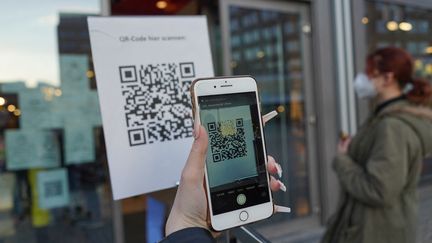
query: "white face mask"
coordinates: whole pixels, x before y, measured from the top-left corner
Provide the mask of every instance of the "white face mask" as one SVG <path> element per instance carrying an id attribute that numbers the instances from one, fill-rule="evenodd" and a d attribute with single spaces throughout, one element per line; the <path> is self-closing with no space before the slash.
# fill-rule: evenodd
<path id="1" fill-rule="evenodd" d="M 358 73 L 355 78 L 354 83 L 355 92 L 356 92 L 359 98 L 364 99 L 372 98 L 376 96 L 377 92 L 373 83 L 364 73 Z"/>

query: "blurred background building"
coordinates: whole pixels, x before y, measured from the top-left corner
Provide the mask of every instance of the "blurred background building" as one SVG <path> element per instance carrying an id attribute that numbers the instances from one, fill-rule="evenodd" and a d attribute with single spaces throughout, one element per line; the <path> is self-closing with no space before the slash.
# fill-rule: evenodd
<path id="1" fill-rule="evenodd" d="M 51 0 L 39 5 L 30 1 L 6 1 L 0 11 L 0 170 L 0 242 L 152 242 L 162 235 L 164 222 L 175 194 L 175 188 L 118 201 L 112 199 L 90 47 L 86 16 L 161 15 L 207 15 L 216 75 L 250 74 L 258 79 L 264 113 L 276 109 L 281 114 L 265 128 L 268 150 L 282 165 L 288 193 L 275 193 L 277 203 L 292 207 L 292 214 L 276 215 L 270 219 L 250 226 L 271 242 L 319 242 L 326 221 L 336 208 L 338 193 L 338 184 L 331 167 L 339 132 L 344 131 L 354 134 L 359 124 L 367 117 L 372 105 L 355 97 L 352 84 L 355 73 L 363 71 L 366 54 L 377 48 L 387 46 L 397 46 L 407 49 L 415 58 L 416 74 L 432 81 L 432 2 L 427 0 L 304 0 L 300 1 L 252 0 L 147 0 L 127 0 L 57 1 Z M 432 158 L 424 162 L 420 184 L 421 196 L 418 242 L 432 242 Z M 233 242 L 237 236 L 234 232 L 229 236 Z"/>

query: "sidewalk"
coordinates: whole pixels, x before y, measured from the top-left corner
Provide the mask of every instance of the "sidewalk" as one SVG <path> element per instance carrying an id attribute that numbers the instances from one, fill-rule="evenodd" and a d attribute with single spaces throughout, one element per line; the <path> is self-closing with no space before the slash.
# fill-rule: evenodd
<path id="1" fill-rule="evenodd" d="M 417 236 L 417 243 L 428 243 L 432 242 L 432 185 L 422 187 L 419 192 L 420 196 L 419 220 L 418 228 L 419 226 L 419 228 Z"/>
<path id="2" fill-rule="evenodd" d="M 419 215 L 419 219 L 417 237 L 417 243 L 432 243 L 432 185 L 420 187 L 419 193 L 420 197 Z M 283 236 L 275 239 L 271 239 L 272 242 L 277 243 L 319 243 L 325 229 L 323 227 L 310 229 L 293 235 Z"/>

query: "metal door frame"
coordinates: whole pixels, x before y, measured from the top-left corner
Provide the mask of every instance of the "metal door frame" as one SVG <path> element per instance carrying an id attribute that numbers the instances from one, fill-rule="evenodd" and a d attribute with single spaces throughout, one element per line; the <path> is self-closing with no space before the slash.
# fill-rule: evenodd
<path id="1" fill-rule="evenodd" d="M 289 2 L 258 0 L 250 0 L 246 1 L 238 0 L 220 0 L 220 15 L 221 23 L 224 75 L 233 75 L 230 67 L 231 53 L 229 31 L 229 6 L 236 6 L 264 10 L 270 10 L 291 13 L 299 13 L 301 20 L 302 32 L 300 37 L 302 52 L 302 65 L 304 80 L 304 88 L 303 90 L 305 98 L 305 115 L 307 127 L 306 131 L 307 161 L 309 189 L 309 193 L 311 202 L 311 215 L 306 217 L 286 222 L 277 223 L 277 228 L 281 227 L 285 229 L 284 235 L 291 232 L 293 228 L 298 230 L 297 226 L 312 225 L 320 225 L 320 218 L 319 185 L 317 160 L 316 127 L 315 128 L 316 120 L 314 93 L 312 69 L 312 51 L 313 47 L 311 41 L 311 29 L 310 4 L 299 2 Z M 267 231 L 271 231 L 274 237 L 274 231 L 265 226 L 260 228 L 265 236 Z M 308 28 L 309 31 L 303 31 L 303 27 Z"/>

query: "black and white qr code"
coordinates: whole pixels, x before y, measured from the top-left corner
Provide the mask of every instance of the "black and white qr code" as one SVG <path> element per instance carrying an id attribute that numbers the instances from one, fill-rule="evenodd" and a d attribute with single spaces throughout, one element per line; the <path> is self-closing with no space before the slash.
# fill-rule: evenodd
<path id="1" fill-rule="evenodd" d="M 62 195 L 63 191 L 62 186 L 62 181 L 50 181 L 44 183 L 45 191 L 44 197 L 47 198 L 52 197 L 56 197 Z"/>
<path id="2" fill-rule="evenodd" d="M 192 136 L 193 126 L 193 121 L 191 115 L 191 105 L 189 92 L 189 88 L 192 80 L 195 76 L 195 68 L 193 62 L 186 62 L 182 63 L 164 63 L 143 65 L 123 66 L 119 67 L 122 94 L 125 100 L 124 107 L 130 147 L 134 146 L 175 140 Z"/>
<path id="3" fill-rule="evenodd" d="M 243 157 L 247 155 L 247 151 L 245 137 L 245 133 L 243 125 L 243 118 L 238 118 L 240 119 L 221 121 L 223 122 L 211 122 L 207 124 L 207 127 L 209 135 L 210 145 L 213 161 L 214 162 L 219 162 L 233 159 Z"/>

